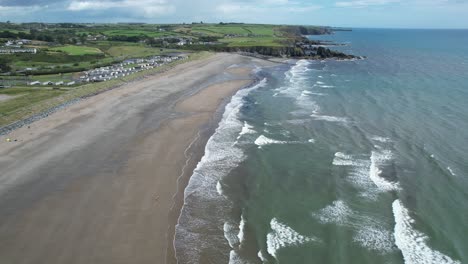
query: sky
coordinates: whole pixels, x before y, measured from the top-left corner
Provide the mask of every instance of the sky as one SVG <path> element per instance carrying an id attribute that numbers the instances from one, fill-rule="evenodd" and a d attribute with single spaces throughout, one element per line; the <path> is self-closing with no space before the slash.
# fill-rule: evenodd
<path id="1" fill-rule="evenodd" d="M 342 27 L 401 28 L 468 28 L 468 0 L 190 0 L 58 0 L 0 0 L 0 21 L 23 22 L 84 22 L 105 23 L 128 22 L 163 23 L 188 23 L 202 21 L 206 23 L 231 22 L 278 24 L 318 25 Z"/>

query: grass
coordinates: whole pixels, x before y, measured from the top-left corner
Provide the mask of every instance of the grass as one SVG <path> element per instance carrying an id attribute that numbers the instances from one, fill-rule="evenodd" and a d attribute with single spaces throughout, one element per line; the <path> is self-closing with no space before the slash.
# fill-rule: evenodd
<path id="1" fill-rule="evenodd" d="M 274 26 L 266 25 L 253 25 L 247 24 L 225 25 L 216 25 L 210 24 L 212 25 L 196 25 L 192 27 L 192 32 L 196 32 L 203 33 L 209 35 L 223 36 L 227 34 L 240 35 L 240 36 L 255 35 L 269 36 L 273 37 L 275 34 Z"/>
<path id="2" fill-rule="evenodd" d="M 1 94 L 5 94 L 15 96 L 15 97 L 0 103 L 0 126 L 5 125 L 12 122 L 18 117 L 22 116 L 26 116 L 34 114 L 33 108 L 29 108 L 40 103 L 57 97 L 63 94 L 65 92 L 58 90 L 52 90 L 24 88 L 7 88 L 0 91 Z"/>
<path id="3" fill-rule="evenodd" d="M 146 57 L 154 55 L 160 55 L 172 52 L 176 52 L 181 50 L 162 49 L 164 50 L 162 51 L 161 52 L 161 48 L 157 48 L 139 45 L 127 46 L 120 45 L 116 46 L 112 46 L 106 50 L 106 52 L 109 56 L 123 58 Z"/>
<path id="4" fill-rule="evenodd" d="M 65 73 L 63 74 L 52 74 L 42 75 L 32 76 L 31 79 L 35 81 L 45 82 L 46 81 L 56 82 L 63 81 L 71 81 L 72 79 L 72 73 Z"/>
<path id="5" fill-rule="evenodd" d="M 127 37 L 136 36 L 140 36 L 142 35 L 150 37 L 158 37 L 171 36 L 175 34 L 172 32 L 165 32 L 167 31 L 162 32 L 154 30 L 139 30 L 121 29 L 117 29 L 115 30 L 109 30 L 102 32 L 107 36 L 129 36 Z"/>
<path id="6" fill-rule="evenodd" d="M 94 54 L 99 54 L 103 52 L 99 49 L 94 47 L 83 46 L 67 45 L 66 46 L 50 48 L 49 50 L 55 51 L 59 51 L 64 52 L 70 55 L 85 55 L 89 54 L 93 55 Z"/>
<path id="7" fill-rule="evenodd" d="M 179 64 L 203 58 L 208 56 L 212 53 L 206 52 L 191 54 L 188 60 L 182 61 L 176 61 L 163 66 L 136 73 L 126 77 L 105 82 L 88 84 L 76 87 L 66 90 L 52 90 L 49 88 L 14 88 L 0 89 L 0 93 L 10 95 L 18 95 L 16 97 L 0 103 L 0 127 L 28 117 L 64 103 L 73 99 L 101 92 L 148 75 L 159 73 L 167 70 Z"/>
<path id="8" fill-rule="evenodd" d="M 220 40 L 220 42 L 226 43 L 229 45 L 227 46 L 235 47 L 239 47 L 260 46 L 275 47 L 284 46 L 284 45 L 280 43 L 280 41 L 282 39 L 271 37 L 240 37 L 236 38 L 225 38 Z"/>

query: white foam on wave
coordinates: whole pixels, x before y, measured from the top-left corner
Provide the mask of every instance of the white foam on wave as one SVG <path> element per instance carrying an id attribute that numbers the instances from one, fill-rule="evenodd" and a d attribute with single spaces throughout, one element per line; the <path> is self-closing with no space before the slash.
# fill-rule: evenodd
<path id="1" fill-rule="evenodd" d="M 372 137 L 371 139 L 378 142 L 385 143 L 391 142 L 391 139 L 386 137 L 376 136 Z"/>
<path id="2" fill-rule="evenodd" d="M 230 251 L 229 264 L 249 264 L 249 262 L 243 259 L 242 258 L 235 250 L 232 250 Z"/>
<path id="3" fill-rule="evenodd" d="M 332 164 L 336 166 L 359 166 L 366 165 L 360 160 L 356 159 L 352 156 L 341 152 L 336 152 L 334 156 L 334 158 Z"/>
<path id="4" fill-rule="evenodd" d="M 316 237 L 305 236 L 300 234 L 290 227 L 280 222 L 275 218 L 273 218 L 270 223 L 272 231 L 267 235 L 267 252 L 273 257 L 277 258 L 277 252 L 281 249 L 287 247 L 294 246 L 298 246 L 306 243 L 313 242 L 320 242 Z"/>
<path id="5" fill-rule="evenodd" d="M 216 189 L 219 195 L 224 195 L 223 188 L 222 190 L 222 185 L 219 180 L 216 185 Z"/>
<path id="6" fill-rule="evenodd" d="M 318 211 L 318 213 L 313 213 L 312 216 L 316 218 L 322 223 L 331 223 L 342 224 L 342 225 L 347 223 L 349 217 L 353 212 L 346 204 L 346 203 L 341 200 L 337 200 L 332 203 L 332 205 L 327 206 L 324 208 Z"/>
<path id="7" fill-rule="evenodd" d="M 325 83 L 321 81 L 317 81 L 316 84 L 320 85 L 324 85 Z"/>
<path id="8" fill-rule="evenodd" d="M 318 87 L 323 88 L 333 88 L 336 86 L 330 85 L 318 85 Z"/>
<path id="9" fill-rule="evenodd" d="M 397 246 L 402 252 L 404 258 L 405 264 L 461 264 L 461 262 L 454 260 L 448 256 L 438 251 L 431 249 L 427 244 L 428 237 L 421 232 L 413 228 L 412 224 L 415 222 L 411 217 L 408 211 L 399 200 L 395 200 L 392 205 L 395 222 L 395 228 L 394 232 L 395 242 Z"/>
<path id="10" fill-rule="evenodd" d="M 239 225 L 239 231 L 238 236 L 239 242 L 241 245 L 244 240 L 244 233 L 246 222 L 243 214 L 242 213 L 241 218 Z"/>
<path id="11" fill-rule="evenodd" d="M 451 167 L 447 167 L 447 169 L 450 173 L 452 176 L 456 176 L 455 172 L 453 171 Z"/>
<path id="12" fill-rule="evenodd" d="M 280 88 L 279 93 L 283 95 L 294 99 L 297 105 L 301 109 L 298 111 L 294 111 L 293 114 L 307 114 L 318 111 L 319 107 L 310 95 L 312 94 L 305 90 L 309 85 L 310 74 L 309 76 L 307 72 L 311 70 L 307 67 L 311 64 L 306 60 L 299 60 L 291 69 L 285 73 L 285 77 L 286 85 Z"/>
<path id="13" fill-rule="evenodd" d="M 361 225 L 357 232 L 353 237 L 353 241 L 361 245 L 361 246 L 369 249 L 378 251 L 382 253 L 388 253 L 394 251 L 394 240 L 390 231 L 380 227 L 369 225 Z"/>
<path id="14" fill-rule="evenodd" d="M 178 261 L 185 263 L 192 263 L 191 259 L 198 259 L 201 253 L 200 245 L 215 247 L 219 240 L 213 240 L 211 235 L 197 232 L 201 226 L 219 225 L 223 225 L 226 240 L 231 246 L 235 246 L 236 240 L 238 240 L 238 223 L 232 223 L 228 220 L 226 225 L 226 211 L 230 202 L 222 195 L 222 179 L 241 162 L 246 158 L 244 151 L 234 143 L 239 134 L 244 126 L 244 122 L 239 119 L 241 110 L 244 103 L 244 98 L 252 91 L 267 84 L 265 78 L 256 85 L 252 87 L 240 90 L 232 97 L 230 102 L 226 106 L 221 120 L 218 125 L 218 127 L 208 141 L 205 147 L 205 154 L 197 165 L 184 192 L 184 203 L 176 228 L 176 237 L 174 243 L 177 253 Z M 206 214 L 211 213 L 211 217 L 193 217 L 192 211 L 209 210 L 210 205 L 215 205 L 220 209 L 215 212 L 202 211 Z M 200 206 L 202 204 L 208 207 Z"/>
<path id="15" fill-rule="evenodd" d="M 311 143 L 315 143 L 316 142 L 315 139 L 309 139 L 308 142 Z"/>
<path id="16" fill-rule="evenodd" d="M 263 145 L 278 144 L 284 144 L 288 143 L 286 141 L 282 141 L 271 139 L 263 135 L 261 135 L 255 140 L 254 144 L 260 147 L 265 146 Z"/>
<path id="17" fill-rule="evenodd" d="M 236 248 L 239 244 L 239 240 L 237 235 L 236 234 L 238 231 L 237 227 L 234 223 L 230 222 L 225 222 L 223 227 L 224 235 L 224 236 L 228 242 L 229 246 L 232 248 Z"/>
<path id="18" fill-rule="evenodd" d="M 313 117 L 316 120 L 322 121 L 335 122 L 340 122 L 344 123 L 348 122 L 348 119 L 345 117 L 341 117 L 333 116 L 323 115 L 313 114 L 309 116 Z"/>
<path id="19" fill-rule="evenodd" d="M 264 255 L 262 251 L 260 251 L 262 250 L 258 251 L 257 255 L 260 260 L 264 263 L 268 261 L 268 258 Z"/>
<path id="20" fill-rule="evenodd" d="M 388 191 L 399 190 L 398 183 L 388 181 L 381 176 L 382 171 L 379 166 L 383 165 L 384 163 L 389 161 L 392 157 L 392 151 L 384 150 L 378 152 L 376 151 L 372 151 L 370 160 L 371 160 L 369 171 L 369 175 L 370 179 L 374 182 L 374 184 L 384 191 Z"/>
<path id="21" fill-rule="evenodd" d="M 360 213 L 354 212 L 343 200 L 338 200 L 316 212 L 311 214 L 313 218 L 317 219 L 321 224 L 335 224 L 341 226 L 352 228 L 356 232 L 353 236 L 353 241 L 365 248 L 377 251 L 380 253 L 385 254 L 394 250 L 394 241 L 391 232 L 383 227 L 383 224 L 376 219 L 364 216 Z"/>
<path id="22" fill-rule="evenodd" d="M 244 126 L 243 126 L 241 131 L 240 132 L 238 137 L 237 138 L 238 141 L 243 135 L 249 134 L 253 134 L 257 132 L 255 131 L 253 126 L 248 124 L 248 123 L 244 121 Z"/>
<path id="23" fill-rule="evenodd" d="M 238 252 L 244 240 L 245 219 L 242 213 L 238 228 L 234 223 L 230 222 L 226 222 L 224 225 L 224 235 L 229 244 L 232 249 L 230 252 L 229 264 L 248 264 L 249 262 L 245 260 L 240 256 Z M 238 232 L 236 236 L 236 231 Z"/>
<path id="24" fill-rule="evenodd" d="M 382 171 L 380 167 L 389 162 L 392 158 L 392 153 L 388 150 L 382 149 L 378 151 L 372 151 L 371 154 L 370 160 L 367 160 L 340 152 L 336 152 L 332 164 L 336 166 L 346 166 L 351 167 L 348 179 L 355 185 L 361 189 L 362 189 L 361 196 L 375 200 L 378 196 L 379 193 L 389 191 L 399 190 L 400 188 L 398 183 L 389 181 L 382 177 L 381 178 Z"/>
<path id="25" fill-rule="evenodd" d="M 313 92 L 305 90 L 301 92 L 303 93 L 301 94 L 305 95 L 309 95 L 324 96 L 328 94 Z"/>
<path id="26" fill-rule="evenodd" d="M 221 121 L 219 122 L 218 127 L 213 135 L 208 141 L 205 147 L 205 154 L 197 165 L 186 189 L 186 198 L 193 191 L 192 186 L 202 187 L 194 183 L 213 184 L 214 186 L 221 187 L 218 183 L 222 176 L 227 175 L 240 162 L 245 158 L 244 152 L 239 147 L 232 147 L 235 140 L 244 128 L 245 123 L 239 120 L 239 112 L 243 105 L 243 98 L 249 94 L 253 90 L 266 85 L 266 79 L 264 79 L 256 85 L 250 88 L 240 90 L 232 97 L 231 102 L 227 104 Z"/>

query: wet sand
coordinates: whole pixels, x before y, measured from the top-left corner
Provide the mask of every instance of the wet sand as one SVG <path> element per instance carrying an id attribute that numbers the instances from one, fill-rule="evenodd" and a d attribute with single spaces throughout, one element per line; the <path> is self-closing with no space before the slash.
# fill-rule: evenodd
<path id="1" fill-rule="evenodd" d="M 141 80 L 90 98 L 0 138 L 0 263 L 81 263 L 162 263 L 174 261 L 172 246 L 173 231 L 183 200 L 183 189 L 196 164 L 203 154 L 203 147 L 217 122 L 216 113 L 220 111 L 233 93 L 255 81 L 250 74 L 252 67 L 260 62 L 253 59 L 231 54 L 216 54 L 210 58 L 182 64 L 167 72 Z M 6 143 L 6 137 L 18 141 Z"/>

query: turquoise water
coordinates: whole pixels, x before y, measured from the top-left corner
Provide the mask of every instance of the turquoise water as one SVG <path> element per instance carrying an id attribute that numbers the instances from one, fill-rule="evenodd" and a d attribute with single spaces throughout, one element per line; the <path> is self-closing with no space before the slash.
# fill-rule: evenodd
<path id="1" fill-rule="evenodd" d="M 468 30 L 392 30 L 358 29 L 351 32 L 341 32 L 320 38 L 348 44 L 338 49 L 354 54 L 367 56 L 367 60 L 351 61 L 299 61 L 272 69 L 263 69 L 257 73 L 263 80 L 257 86 L 240 91 L 228 105 L 216 132 L 207 144 L 205 156 L 198 165 L 185 192 L 186 200 L 177 230 L 175 245 L 180 263 L 468 263 Z"/>

